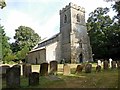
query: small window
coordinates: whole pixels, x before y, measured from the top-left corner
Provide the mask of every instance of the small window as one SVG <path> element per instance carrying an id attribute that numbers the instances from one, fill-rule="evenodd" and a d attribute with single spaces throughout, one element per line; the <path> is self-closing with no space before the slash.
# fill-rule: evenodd
<path id="1" fill-rule="evenodd" d="M 77 22 L 80 22 L 80 16 L 81 15 L 77 14 Z"/>
<path id="2" fill-rule="evenodd" d="M 65 14 L 64 19 L 64 23 L 68 22 L 67 21 L 67 16 Z"/>

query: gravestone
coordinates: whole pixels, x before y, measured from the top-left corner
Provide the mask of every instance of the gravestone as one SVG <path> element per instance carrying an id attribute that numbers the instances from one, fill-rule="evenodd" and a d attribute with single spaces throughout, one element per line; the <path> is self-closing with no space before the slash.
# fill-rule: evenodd
<path id="1" fill-rule="evenodd" d="M 117 68 L 120 69 L 120 61 L 117 61 Z"/>
<path id="2" fill-rule="evenodd" d="M 108 69 L 108 61 L 106 59 L 103 63 L 103 69 L 106 70 Z"/>
<path id="3" fill-rule="evenodd" d="M 29 77 L 29 73 L 31 73 L 32 72 L 31 68 L 31 64 L 23 64 L 23 76 L 28 77 Z"/>
<path id="4" fill-rule="evenodd" d="M 68 64 L 64 64 L 63 69 L 63 75 L 69 75 L 71 73 L 70 68 L 70 67 Z"/>
<path id="5" fill-rule="evenodd" d="M 48 74 L 48 63 L 42 63 L 40 66 L 40 76 L 47 76 Z"/>
<path id="6" fill-rule="evenodd" d="M 1 74 L 2 75 L 2 79 L 5 79 L 6 77 L 6 72 L 9 67 L 10 69 L 10 66 L 6 65 L 0 67 L 1 69 L 0 75 Z"/>
<path id="7" fill-rule="evenodd" d="M 18 65 L 16 65 L 12 67 L 7 69 L 6 74 L 6 86 L 10 88 L 16 88 L 20 87 L 20 66 Z"/>
<path id="8" fill-rule="evenodd" d="M 101 66 L 102 63 L 101 60 L 98 60 L 98 61 L 97 65 Z"/>
<path id="9" fill-rule="evenodd" d="M 101 71 L 101 67 L 102 66 L 98 65 L 96 67 L 96 72 L 100 72 Z"/>
<path id="10" fill-rule="evenodd" d="M 112 68 L 112 59 L 110 57 L 109 62 L 110 68 Z"/>
<path id="11" fill-rule="evenodd" d="M 75 73 L 77 74 L 81 72 L 82 72 L 82 71 L 84 67 L 83 65 L 77 65 L 77 67 Z"/>
<path id="12" fill-rule="evenodd" d="M 112 63 L 112 69 L 116 68 L 116 61 L 115 61 L 110 62 Z"/>
<path id="13" fill-rule="evenodd" d="M 51 61 L 50 64 L 50 74 L 55 75 L 57 74 L 57 67 L 58 69 L 57 65 L 58 65 L 57 61 Z"/>
<path id="14" fill-rule="evenodd" d="M 91 73 L 92 69 L 92 64 L 86 64 L 85 67 L 85 72 L 87 73 Z"/>
<path id="15" fill-rule="evenodd" d="M 33 73 L 29 73 L 29 85 L 34 86 L 35 85 L 39 85 L 39 73 L 35 72 L 31 72 Z"/>

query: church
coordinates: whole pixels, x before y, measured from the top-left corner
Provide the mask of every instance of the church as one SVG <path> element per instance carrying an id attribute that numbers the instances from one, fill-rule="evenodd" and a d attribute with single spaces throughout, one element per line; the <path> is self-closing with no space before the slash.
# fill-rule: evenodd
<path id="1" fill-rule="evenodd" d="M 93 61 L 92 54 L 92 50 L 90 44 L 89 35 L 88 37 L 87 30 L 85 20 L 85 9 L 72 3 L 69 3 L 69 5 L 66 5 L 65 8 L 62 8 L 59 13 L 60 15 L 60 32 L 50 38 L 46 40 L 41 41 L 37 46 L 28 53 L 26 60 L 27 63 L 36 64 L 40 64 L 46 62 L 50 63 L 48 62 L 55 60 L 59 62 L 57 63 L 61 63 L 63 60 L 66 63 L 80 63 L 84 62 Z"/>

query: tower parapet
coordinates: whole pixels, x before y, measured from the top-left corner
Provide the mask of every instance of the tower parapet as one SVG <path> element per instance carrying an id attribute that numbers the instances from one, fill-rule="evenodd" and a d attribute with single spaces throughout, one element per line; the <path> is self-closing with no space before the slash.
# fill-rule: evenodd
<path id="1" fill-rule="evenodd" d="M 85 8 L 78 6 L 77 5 L 70 2 L 68 6 L 67 4 L 64 9 L 63 7 L 61 11 L 60 9 L 60 14 L 63 13 L 70 8 L 73 8 L 85 13 Z"/>

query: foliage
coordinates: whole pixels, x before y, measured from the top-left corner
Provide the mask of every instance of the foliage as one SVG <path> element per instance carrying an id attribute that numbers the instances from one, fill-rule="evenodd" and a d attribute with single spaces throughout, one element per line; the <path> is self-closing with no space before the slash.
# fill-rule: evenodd
<path id="1" fill-rule="evenodd" d="M 2 52 L 0 52 L 1 54 L 1 56 L 3 63 L 8 63 L 16 57 L 12 54 L 12 50 L 10 49 L 10 45 L 8 41 L 9 39 L 9 37 L 7 37 L 4 31 L 4 27 L 0 25 L 0 36 L 1 40 L 0 40 L 2 43 L 1 42 L 2 46 L 0 47 Z"/>
<path id="2" fill-rule="evenodd" d="M 21 27 L 17 27 L 19 28 L 14 31 L 16 32 L 14 38 L 15 39 L 15 43 L 12 43 L 11 45 L 11 49 L 12 49 L 15 54 L 16 52 L 17 59 L 19 60 L 24 59 L 26 55 L 28 52 L 29 51 L 36 45 L 37 45 L 40 40 L 40 38 L 38 34 L 33 31 L 35 30 L 33 30 L 29 27 L 23 26 L 19 26 Z"/>
<path id="3" fill-rule="evenodd" d="M 0 0 L 0 5 L 2 10 L 6 5 L 5 0 Z"/>
<path id="4" fill-rule="evenodd" d="M 90 38 L 91 43 L 93 50 L 94 55 L 95 53 L 95 58 L 108 58 L 112 57 L 115 58 L 119 52 L 120 48 L 119 45 L 120 47 L 120 29 L 118 29 L 119 26 L 111 19 L 109 15 L 106 14 L 110 11 L 109 10 L 108 8 L 97 8 L 97 9 L 90 13 L 90 16 L 87 21 L 87 27 Z M 117 59 L 119 57 L 118 55 Z"/>

